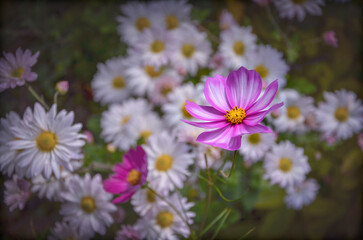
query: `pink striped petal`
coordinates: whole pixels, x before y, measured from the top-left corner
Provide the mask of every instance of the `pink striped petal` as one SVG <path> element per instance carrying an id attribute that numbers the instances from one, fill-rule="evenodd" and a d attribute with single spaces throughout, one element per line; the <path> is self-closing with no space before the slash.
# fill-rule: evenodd
<path id="1" fill-rule="evenodd" d="M 227 97 L 229 102 L 232 107 L 236 106 L 245 109 L 255 102 L 259 96 L 261 92 L 262 86 L 262 81 L 260 75 L 254 70 L 248 70 L 242 67 L 236 71 L 232 71 L 228 76 L 226 82 L 226 91 Z"/>
<path id="2" fill-rule="evenodd" d="M 209 129 L 222 128 L 230 124 L 230 123 L 225 120 L 220 121 L 208 122 L 194 122 L 182 119 L 180 120 L 182 121 L 193 126 L 199 127 L 202 128 Z"/>
<path id="3" fill-rule="evenodd" d="M 230 141 L 232 137 L 234 129 L 231 125 L 227 125 L 226 127 L 211 131 L 201 133 L 197 138 L 196 141 L 199 142 L 211 145 L 215 147 L 220 147 L 226 149 L 227 149 Z"/>
<path id="4" fill-rule="evenodd" d="M 131 193 L 124 194 L 119 197 L 116 198 L 111 202 L 116 203 L 123 203 L 129 200 L 135 192 L 131 192 Z"/>
<path id="5" fill-rule="evenodd" d="M 252 126 L 259 124 L 265 117 L 266 115 L 272 111 L 273 111 L 281 107 L 284 103 L 282 101 L 281 103 L 275 104 L 271 107 L 268 110 L 259 112 L 249 115 L 247 115 L 245 119 L 244 118 L 243 123 L 247 125 Z"/>
<path id="6" fill-rule="evenodd" d="M 103 182 L 103 186 L 106 191 L 115 194 L 117 194 L 126 190 L 128 185 L 127 181 L 123 182 L 119 180 L 115 179 L 110 178 L 112 179 L 108 179 Z"/>
<path id="7" fill-rule="evenodd" d="M 226 78 L 218 74 L 213 78 L 207 78 L 204 90 L 204 92 L 206 99 L 210 105 L 211 105 L 216 109 L 224 113 L 232 108 L 229 104 L 226 94 L 225 90 L 225 86 Z"/>
<path id="8" fill-rule="evenodd" d="M 194 117 L 199 119 L 208 121 L 219 120 L 223 120 L 225 119 L 224 114 L 220 112 L 212 107 L 208 106 L 201 106 L 195 103 L 194 102 L 186 101 L 187 105 L 186 103 L 185 109 Z"/>
<path id="9" fill-rule="evenodd" d="M 232 138 L 231 139 L 229 143 L 227 148 L 225 149 L 232 151 L 234 151 L 240 149 L 241 145 L 241 136 L 237 136 Z"/>
<path id="10" fill-rule="evenodd" d="M 263 110 L 271 103 L 275 96 L 277 92 L 278 88 L 278 80 L 276 80 L 274 81 L 268 85 L 262 97 L 257 100 L 251 107 L 246 109 L 246 114 L 252 114 L 259 111 Z"/>

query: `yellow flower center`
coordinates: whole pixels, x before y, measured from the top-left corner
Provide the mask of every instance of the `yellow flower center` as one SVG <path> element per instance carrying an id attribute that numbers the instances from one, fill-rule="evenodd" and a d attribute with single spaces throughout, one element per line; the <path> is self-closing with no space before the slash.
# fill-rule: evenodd
<path id="1" fill-rule="evenodd" d="M 151 131 L 145 130 L 146 131 L 141 131 L 140 135 L 143 139 L 147 139 L 152 133 Z"/>
<path id="2" fill-rule="evenodd" d="M 140 172 L 135 169 L 133 169 L 128 173 L 127 180 L 129 183 L 129 184 L 133 186 L 139 184 L 141 180 L 141 172 Z"/>
<path id="3" fill-rule="evenodd" d="M 21 77 L 25 70 L 24 68 L 20 67 L 21 68 L 17 68 L 12 71 L 11 74 L 12 77 L 21 78 Z"/>
<path id="4" fill-rule="evenodd" d="M 150 45 L 150 50 L 155 53 L 158 53 L 164 50 L 164 46 L 163 42 L 156 40 Z"/>
<path id="5" fill-rule="evenodd" d="M 187 58 L 189 58 L 194 54 L 195 50 L 194 46 L 190 44 L 184 44 L 182 47 L 182 54 Z"/>
<path id="6" fill-rule="evenodd" d="M 137 28 L 140 32 L 146 28 L 149 28 L 151 24 L 148 18 L 144 17 L 141 17 L 137 19 L 136 24 L 135 24 Z"/>
<path id="7" fill-rule="evenodd" d="M 155 69 L 156 68 L 150 65 L 146 65 L 144 69 L 147 74 L 152 78 L 154 78 L 158 77 L 162 74 L 162 70 L 160 69 L 156 71 Z"/>
<path id="8" fill-rule="evenodd" d="M 112 82 L 114 88 L 117 89 L 121 89 L 125 87 L 125 83 L 124 78 L 120 76 L 116 76 L 116 78 L 115 76 Z"/>
<path id="9" fill-rule="evenodd" d="M 348 110 L 344 107 L 338 107 L 335 112 L 335 114 L 334 114 L 336 119 L 340 122 L 345 122 L 348 118 L 349 114 Z"/>
<path id="10" fill-rule="evenodd" d="M 176 19 L 176 17 L 172 15 L 168 15 L 165 19 L 165 21 L 167 25 L 167 29 L 170 30 L 177 28 L 179 25 L 179 21 L 177 17 Z"/>
<path id="11" fill-rule="evenodd" d="M 264 65 L 260 64 L 261 65 L 256 66 L 255 70 L 257 71 L 262 79 L 268 76 L 269 71 L 268 70 Z"/>
<path id="12" fill-rule="evenodd" d="M 168 211 L 163 211 L 159 213 L 158 214 L 156 220 L 157 224 L 162 228 L 165 228 L 171 226 L 173 222 L 173 214 Z"/>
<path id="13" fill-rule="evenodd" d="M 171 92 L 172 88 L 171 86 L 165 85 L 161 87 L 161 93 L 163 96 L 167 96 L 167 94 Z"/>
<path id="14" fill-rule="evenodd" d="M 91 213 L 96 209 L 96 205 L 94 200 L 95 199 L 89 196 L 86 196 L 81 199 L 81 207 L 83 211 L 90 214 Z"/>
<path id="15" fill-rule="evenodd" d="M 292 163 L 291 159 L 283 157 L 283 158 L 280 159 L 279 166 L 280 170 L 284 172 L 288 172 L 290 171 L 292 167 Z"/>
<path id="16" fill-rule="evenodd" d="M 291 1 L 295 4 L 302 4 L 306 2 L 306 0 L 293 0 Z"/>
<path id="17" fill-rule="evenodd" d="M 239 41 L 237 41 L 236 43 L 235 41 L 233 48 L 234 52 L 238 55 L 243 55 L 245 51 L 245 46 L 243 42 Z"/>
<path id="18" fill-rule="evenodd" d="M 124 125 L 129 122 L 129 120 L 132 118 L 128 115 L 127 115 L 123 117 L 121 121 L 121 124 Z"/>
<path id="19" fill-rule="evenodd" d="M 58 139 L 56 134 L 52 132 L 47 131 L 43 131 L 45 132 L 40 133 L 36 140 L 36 143 L 39 150 L 45 152 L 49 152 L 53 150 L 57 144 L 57 141 Z"/>
<path id="20" fill-rule="evenodd" d="M 166 171 L 170 169 L 172 165 L 173 161 L 173 157 L 167 154 L 162 154 L 156 159 L 155 166 L 158 171 Z"/>
<path id="21" fill-rule="evenodd" d="M 301 114 L 301 113 L 299 108 L 295 106 L 290 106 L 289 108 L 288 106 L 287 113 L 288 118 L 293 119 L 297 119 Z"/>
<path id="22" fill-rule="evenodd" d="M 248 140 L 251 144 L 256 145 L 260 142 L 261 138 L 260 140 L 260 135 L 259 133 L 256 133 L 249 135 Z"/>
<path id="23" fill-rule="evenodd" d="M 146 194 L 146 198 L 148 202 L 152 203 L 155 202 L 155 195 L 152 191 L 148 190 L 147 190 Z"/>
<path id="24" fill-rule="evenodd" d="M 237 106 L 234 107 L 234 108 L 226 112 L 228 113 L 225 115 L 224 116 L 228 122 L 230 122 L 232 124 L 238 124 L 242 123 L 243 119 L 246 117 L 245 110 L 241 108 L 237 108 Z"/>
<path id="25" fill-rule="evenodd" d="M 192 115 L 187 111 L 185 107 L 187 103 L 186 100 L 182 106 L 181 110 L 184 117 L 185 118 L 192 118 Z"/>

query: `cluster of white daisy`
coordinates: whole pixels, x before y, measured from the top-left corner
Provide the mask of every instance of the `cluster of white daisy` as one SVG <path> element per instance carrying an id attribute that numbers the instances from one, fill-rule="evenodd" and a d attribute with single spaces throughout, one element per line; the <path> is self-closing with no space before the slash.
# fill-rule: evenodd
<path id="1" fill-rule="evenodd" d="M 302 95 L 295 90 L 286 88 L 286 78 L 289 68 L 281 52 L 269 45 L 260 43 L 251 26 L 240 26 L 230 13 L 224 10 L 220 19 L 220 36 L 216 38 L 217 47 L 213 50 L 209 34 L 200 23 L 190 18 L 192 6 L 184 0 L 164 0 L 151 2 L 130 2 L 121 6 L 118 30 L 122 40 L 127 46 L 127 54 L 110 59 L 97 65 L 97 71 L 91 83 L 95 101 L 107 106 L 101 117 L 101 136 L 106 143 L 122 152 L 141 144 L 147 155 L 148 170 L 147 187 L 138 189 L 131 199 L 131 205 L 138 218 L 133 225 L 121 225 L 115 239 L 169 239 L 188 238 L 193 230 L 194 204 L 181 194 L 183 187 L 197 185 L 200 172 L 211 169 L 217 173 L 230 164 L 230 155 L 221 149 L 196 142 L 196 137 L 201 133 L 200 129 L 184 123 L 180 119 L 191 120 L 192 116 L 185 110 L 186 100 L 201 104 L 207 103 L 203 93 L 205 78 L 200 71 L 207 69 L 212 77 L 217 74 L 225 75 L 241 66 L 256 70 L 263 80 L 263 89 L 277 78 L 279 83 L 277 102 L 284 102 L 284 107 L 268 116 L 267 125 L 271 125 L 275 132 L 265 134 L 257 133 L 243 136 L 240 152 L 246 167 L 262 160 L 265 173 L 264 178 L 286 190 L 285 204 L 290 208 L 299 209 L 315 200 L 319 187 L 318 182 L 308 176 L 311 168 L 303 149 L 286 140 L 281 142 L 278 134 L 288 132 L 299 137 L 309 131 L 320 132 L 323 140 L 331 144 L 339 140 L 346 140 L 363 129 L 363 104 L 353 92 L 342 90 L 324 93 L 324 100 L 316 105 L 312 97 Z M 58 110 L 55 103 L 49 109 L 46 104 L 35 103 L 34 108 L 27 107 L 22 117 L 12 111 L 0 120 L 0 169 L 2 174 L 11 178 L 5 182 L 4 200 L 11 210 L 23 209 L 31 195 L 62 203 L 59 212 L 63 219 L 51 229 L 50 239 L 90 239 L 96 234 L 104 235 L 107 229 L 115 220 L 116 207 L 112 202 L 113 195 L 103 189 L 101 174 L 85 174 L 83 147 L 89 134 L 81 134 L 82 124 L 74 124 L 74 111 Z M 36 63 L 39 52 L 32 56 L 30 51 L 18 49 L 15 55 L 4 52 L 4 58 L 0 60 L 0 91 L 34 81 L 38 76 L 31 71 L 31 67 Z M 318 16 L 323 0 L 309 0 L 303 1 L 277 0 L 273 2 L 283 17 L 292 18 L 296 15 L 300 21 L 305 17 L 305 10 Z M 288 10 L 293 5 L 300 5 L 294 11 Z M 197 79 L 195 84 L 189 79 Z"/>

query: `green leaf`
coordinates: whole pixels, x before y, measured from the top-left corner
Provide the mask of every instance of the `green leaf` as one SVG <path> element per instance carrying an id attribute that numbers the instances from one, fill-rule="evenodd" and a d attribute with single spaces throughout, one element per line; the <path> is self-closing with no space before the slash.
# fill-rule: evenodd
<path id="1" fill-rule="evenodd" d="M 269 186 L 261 190 L 259 194 L 257 202 L 255 204 L 255 208 L 258 209 L 271 209 L 284 205 L 283 199 L 285 194 L 284 190 L 275 185 L 273 186 Z"/>

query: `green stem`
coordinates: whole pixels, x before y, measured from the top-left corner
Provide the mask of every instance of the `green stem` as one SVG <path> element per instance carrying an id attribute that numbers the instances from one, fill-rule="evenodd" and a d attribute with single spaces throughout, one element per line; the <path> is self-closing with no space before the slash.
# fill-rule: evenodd
<path id="1" fill-rule="evenodd" d="M 232 161 L 232 166 L 228 175 L 227 175 L 222 171 L 219 172 L 223 175 L 221 176 L 224 176 L 226 178 L 230 178 L 232 174 L 235 164 L 236 159 L 237 151 L 234 151 L 233 162 Z"/>
<path id="2" fill-rule="evenodd" d="M 57 91 L 54 95 L 54 101 L 53 99 L 54 103 L 54 104 L 58 104 L 57 103 L 58 92 Z"/>
<path id="3" fill-rule="evenodd" d="M 29 91 L 38 102 L 42 104 L 45 109 L 47 110 L 51 109 L 49 107 L 45 102 L 42 96 L 38 95 L 34 89 L 28 84 L 26 82 L 26 86 L 27 86 Z"/>
<path id="4" fill-rule="evenodd" d="M 280 33 L 284 40 L 288 48 L 290 48 L 290 43 L 286 34 L 283 32 L 274 18 L 272 14 L 271 9 L 269 5 L 269 3 L 266 7 L 267 15 L 271 22 L 279 33 Z"/>

